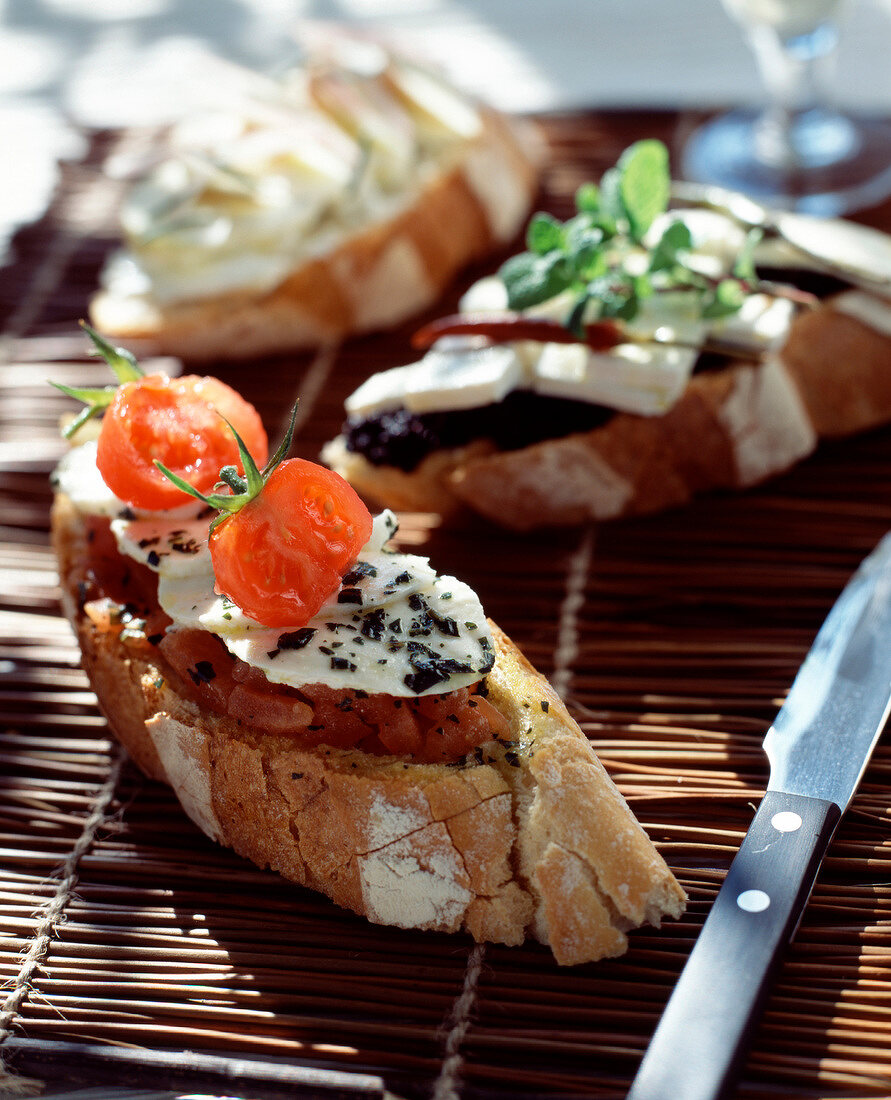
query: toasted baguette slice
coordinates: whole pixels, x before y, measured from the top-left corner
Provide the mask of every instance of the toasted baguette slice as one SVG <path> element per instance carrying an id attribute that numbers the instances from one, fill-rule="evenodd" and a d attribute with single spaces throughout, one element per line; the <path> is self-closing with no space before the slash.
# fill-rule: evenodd
<path id="1" fill-rule="evenodd" d="M 104 274 L 104 285 L 89 305 L 92 322 L 98 329 L 143 351 L 169 353 L 189 360 L 234 359 L 330 344 L 354 335 L 393 326 L 434 303 L 461 268 L 511 241 L 524 223 L 536 190 L 544 144 L 534 125 L 464 99 L 453 89 L 431 99 L 432 120 L 417 103 L 407 110 L 403 84 L 391 79 L 400 59 L 386 58 L 379 74 L 369 76 L 343 68 L 336 58 L 312 58 L 306 67 L 307 103 L 287 101 L 296 126 L 305 125 L 309 145 L 322 129 L 320 147 L 307 159 L 356 156 L 354 177 L 338 185 L 306 230 L 285 228 L 275 235 L 261 222 L 267 215 L 261 203 L 246 216 L 210 191 L 191 216 L 231 218 L 233 241 L 242 222 L 260 221 L 261 245 L 239 249 L 229 241 L 219 259 L 211 248 L 205 254 L 216 267 L 202 279 L 187 248 L 174 248 L 164 261 L 162 235 L 126 234 L 129 253 L 151 278 L 147 289 L 114 277 L 114 260 Z M 393 115 L 400 141 L 415 142 L 421 150 L 416 166 L 357 209 L 353 190 L 361 189 L 365 127 Z M 241 282 L 232 272 L 261 270 L 272 261 L 276 275 Z M 273 156 L 267 169 L 256 169 L 258 188 L 280 168 Z M 267 122 L 264 118 L 248 127 L 243 141 L 256 142 Z M 211 148 L 212 157 L 224 163 L 230 153 L 225 145 Z M 312 203 L 316 176 L 308 171 L 307 194 Z M 170 284 L 186 271 L 187 284 L 171 291 Z M 281 111 L 268 125 L 282 127 Z M 369 124 L 360 112 L 374 110 Z M 349 204 L 346 214 L 329 213 Z M 453 126 L 448 111 L 458 112 Z"/>
<path id="2" fill-rule="evenodd" d="M 740 362 L 692 376 L 681 399 L 663 416 L 647 417 L 619 412 L 597 429 L 502 452 L 486 441 L 430 453 L 412 472 L 371 464 L 361 455 L 348 451 L 341 436 L 325 446 L 323 459 L 367 497 L 384 506 L 433 510 L 449 516 L 470 510 L 508 528 L 522 530 L 651 513 L 687 503 L 698 492 L 720 489 L 744 489 L 786 470 L 813 451 L 820 439 L 849 436 L 891 421 L 891 306 L 854 291 L 797 316 L 782 350 L 762 363 Z M 875 318 L 860 308 L 868 299 Z M 884 331 L 877 322 L 882 313 L 887 319 Z"/>
<path id="3" fill-rule="evenodd" d="M 448 932 L 467 929 L 477 940 L 519 945 L 529 935 L 550 946 L 559 964 L 575 964 L 624 953 L 629 929 L 683 913 L 685 895 L 555 692 L 495 626 L 497 660 L 487 680 L 490 702 L 511 722 L 511 745 L 492 741 L 461 765 L 412 763 L 411 759 L 320 746 L 308 748 L 289 736 L 262 733 L 220 715 L 205 713 L 176 690 L 176 677 L 162 659 L 130 647 L 112 632 L 99 630 L 77 603 L 89 560 L 84 523 L 65 496 L 56 498 L 52 521 L 65 609 L 77 633 L 87 674 L 113 731 L 146 775 L 170 784 L 190 818 L 211 837 L 258 864 L 313 889 L 375 923 Z"/>

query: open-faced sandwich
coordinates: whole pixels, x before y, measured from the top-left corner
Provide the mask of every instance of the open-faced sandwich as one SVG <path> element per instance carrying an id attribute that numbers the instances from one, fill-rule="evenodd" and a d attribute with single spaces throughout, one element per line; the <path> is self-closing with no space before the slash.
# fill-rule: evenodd
<path id="1" fill-rule="evenodd" d="M 333 34 L 315 43 L 306 63 L 277 80 L 244 77 L 245 94 L 231 106 L 185 122 L 171 132 L 168 151 L 131 190 L 122 207 L 123 248 L 107 263 L 90 310 L 94 324 L 106 334 L 191 360 L 234 359 L 328 344 L 349 336 L 394 325 L 434 302 L 462 266 L 510 242 L 521 230 L 535 194 L 543 144 L 531 125 L 469 100 L 438 75 L 369 41 Z"/>
<path id="2" fill-rule="evenodd" d="M 109 724 L 143 771 L 172 786 L 187 813 L 210 837 L 379 924 L 445 931 L 467 930 L 479 940 L 516 944 L 531 936 L 550 945 L 559 963 L 578 963 L 624 952 L 629 929 L 683 912 L 685 896 L 561 701 L 504 634 L 485 618 L 478 596 L 464 582 L 437 574 L 426 559 L 390 548 L 397 521 L 389 510 L 373 518 L 352 488 L 332 471 L 303 459 L 286 459 L 289 436 L 267 463 L 267 439 L 255 409 L 214 378 L 143 375 L 131 356 L 93 336 L 121 383 L 106 390 L 65 390 L 88 404 L 68 430 L 76 438 L 103 409 L 99 438 L 74 445 L 54 474 L 53 531 L 65 607 L 79 638 L 86 670 Z"/>
<path id="3" fill-rule="evenodd" d="M 323 459 L 368 498 L 389 507 L 451 512 L 468 509 L 516 530 L 655 512 L 684 502 L 702 490 L 748 487 L 788 468 L 813 450 L 821 438 L 848 436 L 891 420 L 891 302 L 891 241 L 883 235 L 849 223 L 795 219 L 795 245 L 777 233 L 746 227 L 727 211 L 704 208 L 669 209 L 670 180 L 665 146 L 648 140 L 631 147 L 598 188 L 591 184 L 578 191 L 576 216 L 563 224 L 545 213 L 532 217 L 527 234 L 528 251 L 509 260 L 497 275 L 474 284 L 462 300 L 462 313 L 425 327 L 414 340 L 426 352 L 421 361 L 374 375 L 348 398 L 342 434 L 324 448 Z M 848 254 L 857 256 L 857 269 L 842 265 Z M 875 261 L 874 283 L 863 273 Z M 838 264 L 828 255 L 838 246 Z"/>

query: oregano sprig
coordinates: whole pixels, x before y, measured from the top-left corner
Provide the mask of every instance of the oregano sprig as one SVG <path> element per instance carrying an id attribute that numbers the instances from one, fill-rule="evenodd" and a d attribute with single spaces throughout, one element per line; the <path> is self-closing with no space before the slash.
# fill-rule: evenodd
<path id="1" fill-rule="evenodd" d="M 87 422 L 98 415 L 112 403 L 120 385 L 143 377 L 144 373 L 131 353 L 123 348 L 114 346 L 107 341 L 86 322 L 81 320 L 80 324 L 91 340 L 93 345 L 92 354 L 102 357 L 118 379 L 118 384 L 104 387 L 72 387 L 56 382 L 51 382 L 52 385 L 66 395 L 84 403 L 85 407 L 63 430 L 64 438 L 69 439 Z"/>
<path id="2" fill-rule="evenodd" d="M 528 310 L 565 292 L 569 300 L 564 326 L 581 336 L 593 302 L 596 318 L 632 321 L 647 298 L 669 291 L 688 293 L 698 300 L 702 317 L 714 319 L 737 312 L 755 281 L 752 252 L 759 235 L 751 235 L 731 275 L 715 280 L 692 268 L 686 259 L 694 244 L 689 227 L 681 220 L 672 221 L 653 245 L 645 241 L 654 223 L 668 208 L 671 185 L 668 152 L 662 141 L 644 140 L 631 145 L 597 185 L 586 182 L 575 195 L 576 214 L 565 223 L 544 212 L 532 216 L 526 233 L 526 251 L 509 259 L 498 272 L 508 292 L 508 308 L 518 311 Z"/>

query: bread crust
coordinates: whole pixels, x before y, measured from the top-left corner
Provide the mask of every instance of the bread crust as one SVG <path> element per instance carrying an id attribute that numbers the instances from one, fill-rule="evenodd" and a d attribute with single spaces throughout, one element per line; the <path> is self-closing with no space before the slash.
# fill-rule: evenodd
<path id="1" fill-rule="evenodd" d="M 418 188 L 398 213 L 348 236 L 332 250 L 306 260 L 275 288 L 265 293 L 235 292 L 204 300 L 163 305 L 149 298 L 122 298 L 104 290 L 94 295 L 89 308 L 92 324 L 105 334 L 125 340 L 142 354 L 172 354 L 190 361 L 235 359 L 335 344 L 348 337 L 393 326 L 433 304 L 462 268 L 510 241 L 521 227 L 535 195 L 543 144 L 533 125 L 481 106 L 482 131 Z M 493 177 L 505 183 L 500 205 L 490 193 Z"/>
<path id="2" fill-rule="evenodd" d="M 693 375 L 678 403 L 662 417 L 645 417 L 619 412 L 599 428 L 501 453 L 485 442 L 433 452 L 411 473 L 371 465 L 363 456 L 348 452 L 341 437 L 325 447 L 322 458 L 377 504 L 392 507 L 391 494 L 419 510 L 436 510 L 448 515 L 474 512 L 503 526 L 519 531 L 653 513 L 684 504 L 706 490 L 747 488 L 789 468 L 814 450 L 820 439 L 850 435 L 891 421 L 891 337 L 846 314 L 832 300 L 797 317 L 783 350 L 760 364 L 739 362 L 718 371 Z"/>
<path id="3" fill-rule="evenodd" d="M 628 929 L 682 914 L 686 897 L 557 695 L 501 631 L 492 625 L 498 659 L 487 680 L 490 702 L 510 720 L 512 748 L 494 741 L 462 765 L 413 763 L 409 758 L 375 756 L 361 751 L 304 746 L 290 736 L 259 732 L 222 715 L 204 713 L 175 689 L 176 679 L 161 657 L 145 647 L 131 648 L 111 631 L 99 629 L 77 604 L 89 557 L 85 523 L 62 494 L 55 500 L 51 527 L 59 563 L 63 605 L 80 641 L 84 666 L 109 725 L 144 773 L 173 787 L 185 811 L 204 832 L 241 855 L 378 923 L 448 932 L 465 929 L 478 940 L 519 945 L 529 934 L 550 945 L 559 964 L 575 964 L 625 952 Z"/>

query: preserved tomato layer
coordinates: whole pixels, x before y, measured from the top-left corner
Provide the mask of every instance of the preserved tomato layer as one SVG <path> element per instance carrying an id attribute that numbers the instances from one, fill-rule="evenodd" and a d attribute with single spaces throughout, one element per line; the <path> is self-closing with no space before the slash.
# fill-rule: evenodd
<path id="1" fill-rule="evenodd" d="M 411 756 L 418 762 L 456 762 L 490 739 L 510 739 L 509 722 L 486 698 L 483 683 L 437 695 L 402 697 L 311 684 L 296 688 L 270 683 L 263 673 L 231 655 L 217 636 L 199 629 L 167 631 L 172 622 L 157 605 L 157 578 L 149 568 L 119 554 L 107 520 L 92 519 L 88 535 L 89 552 L 80 604 L 97 629 L 124 632 L 126 644 L 151 652 L 158 651 L 176 675 L 182 693 L 206 710 L 233 718 L 263 732 L 292 735 L 303 744 L 360 749 L 365 752 Z"/>

